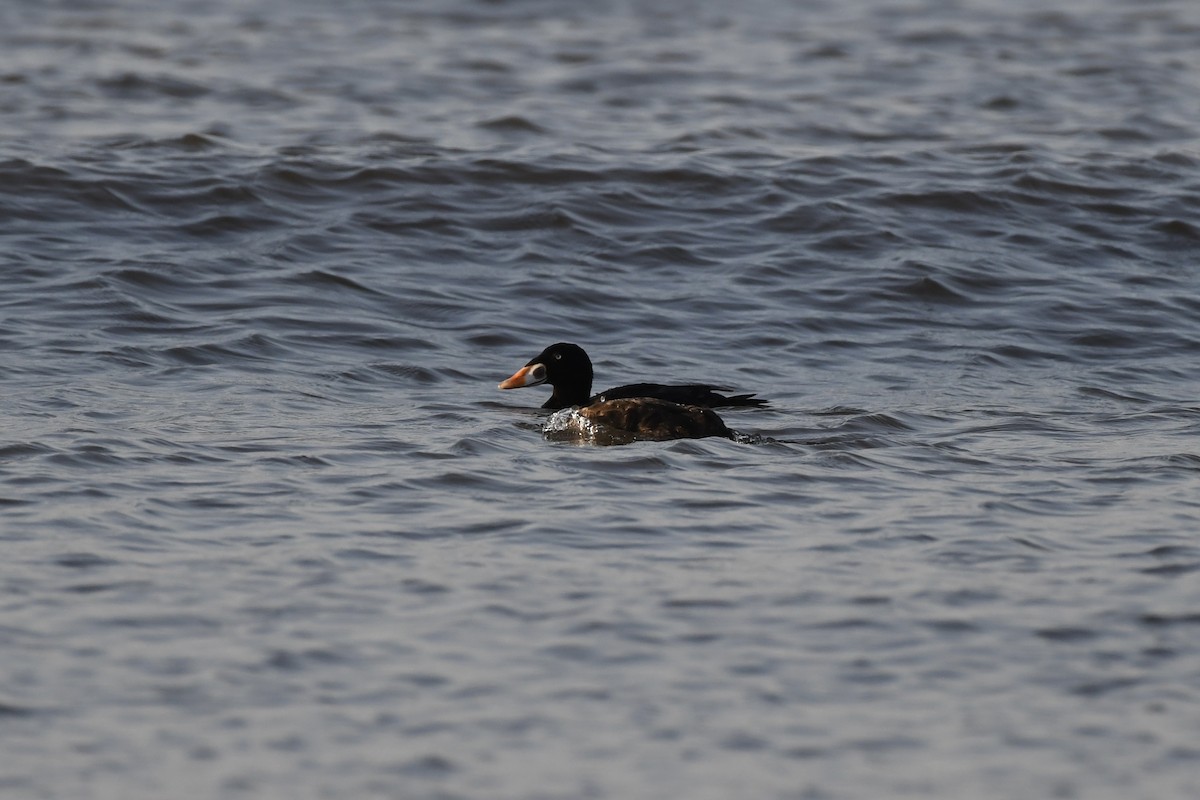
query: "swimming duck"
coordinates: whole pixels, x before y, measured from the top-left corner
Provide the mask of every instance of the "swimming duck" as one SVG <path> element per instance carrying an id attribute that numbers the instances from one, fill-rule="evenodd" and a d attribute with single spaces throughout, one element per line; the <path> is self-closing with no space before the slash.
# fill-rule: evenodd
<path id="1" fill-rule="evenodd" d="M 553 392 L 542 408 L 556 410 L 578 405 L 578 414 L 590 423 L 634 435 L 638 438 L 657 440 L 714 436 L 732 438 L 732 433 L 712 407 L 757 407 L 765 405 L 766 401 L 747 394 L 728 396 L 717 393 L 718 387 L 705 384 L 688 384 L 672 385 L 642 383 L 619 386 L 591 396 L 593 369 L 587 353 L 576 344 L 558 343 L 548 347 L 510 377 L 498 385 L 498 389 L 513 389 L 546 384 L 551 385 Z"/>

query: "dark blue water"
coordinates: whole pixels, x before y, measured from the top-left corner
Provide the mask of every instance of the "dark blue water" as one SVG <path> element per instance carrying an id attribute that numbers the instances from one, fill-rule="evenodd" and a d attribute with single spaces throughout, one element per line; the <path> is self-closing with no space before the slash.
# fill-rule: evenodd
<path id="1" fill-rule="evenodd" d="M 27 798 L 733 798 L 1195 798 L 1200 786 L 1200 6 L 1188 0 L 825 2 L 508 2 L 15 0 L 0 7 L 0 708 L 0 795 Z M 578 341 L 594 358 L 598 389 L 641 380 L 707 381 L 769 398 L 771 407 L 722 412 L 739 437 L 599 447 L 544 438 L 546 387 L 499 393 L 495 384 L 553 341 Z"/>

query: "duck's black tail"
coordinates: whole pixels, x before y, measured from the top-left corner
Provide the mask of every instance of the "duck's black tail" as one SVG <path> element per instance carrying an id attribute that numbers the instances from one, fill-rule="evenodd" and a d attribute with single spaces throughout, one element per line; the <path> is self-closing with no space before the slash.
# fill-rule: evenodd
<path id="1" fill-rule="evenodd" d="M 714 393 L 713 397 L 718 401 L 713 403 L 713 407 L 764 407 L 768 405 L 768 400 L 756 397 L 752 394 L 744 394 L 727 397 Z"/>
<path id="2" fill-rule="evenodd" d="M 766 405 L 767 401 L 756 397 L 752 394 L 725 396 L 717 391 L 731 391 L 726 387 L 703 384 L 666 385 L 642 383 L 617 387 L 592 397 L 588 402 L 593 403 L 617 399 L 647 397 L 681 404 L 698 406 L 707 408 L 730 407 L 760 407 Z"/>

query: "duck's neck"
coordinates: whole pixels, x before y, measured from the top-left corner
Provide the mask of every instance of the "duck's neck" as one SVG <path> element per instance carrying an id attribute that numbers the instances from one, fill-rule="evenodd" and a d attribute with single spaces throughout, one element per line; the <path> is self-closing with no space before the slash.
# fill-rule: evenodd
<path id="1" fill-rule="evenodd" d="M 590 396 L 590 384 L 572 387 L 554 386 L 551 397 L 542 405 L 543 409 L 557 410 L 573 406 L 586 404 Z"/>

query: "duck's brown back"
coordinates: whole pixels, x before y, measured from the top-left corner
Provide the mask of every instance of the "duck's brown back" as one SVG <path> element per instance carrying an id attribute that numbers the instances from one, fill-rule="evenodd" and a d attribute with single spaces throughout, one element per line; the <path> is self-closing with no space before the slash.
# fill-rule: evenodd
<path id="1" fill-rule="evenodd" d="M 700 438 L 714 436 L 733 438 L 733 434 L 718 415 L 712 409 L 644 397 L 603 401 L 579 408 L 578 413 L 590 422 L 612 429 L 630 433 L 641 439 L 659 441 L 684 438 Z"/>

